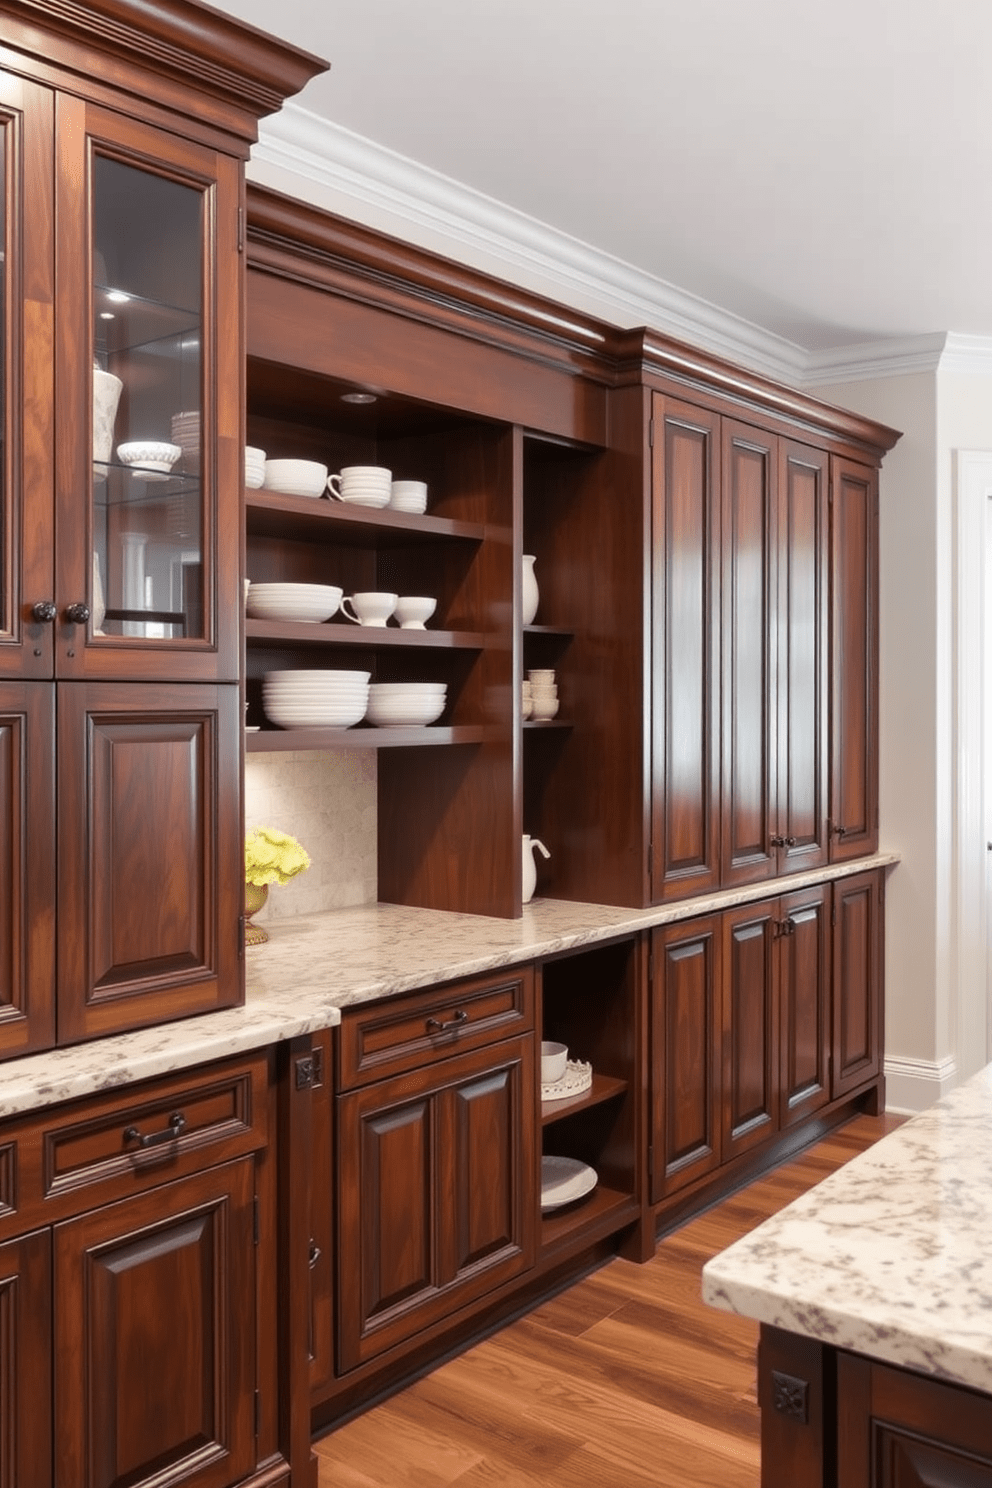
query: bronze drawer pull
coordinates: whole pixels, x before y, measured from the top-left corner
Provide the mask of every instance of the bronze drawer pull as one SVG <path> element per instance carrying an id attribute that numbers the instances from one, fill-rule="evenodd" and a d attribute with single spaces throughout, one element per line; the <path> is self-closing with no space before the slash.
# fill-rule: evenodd
<path id="1" fill-rule="evenodd" d="M 186 1125 L 186 1119 L 182 1113 L 176 1112 L 170 1117 L 168 1126 L 157 1133 L 142 1135 L 137 1127 L 132 1125 L 125 1129 L 123 1136 L 125 1143 L 136 1142 L 142 1150 L 158 1146 L 168 1142 L 178 1140 Z"/>
<path id="2" fill-rule="evenodd" d="M 431 1017 L 426 1020 L 426 1029 L 428 1033 L 439 1034 L 452 1031 L 468 1020 L 468 1014 L 463 1010 L 457 1010 L 449 1021 L 443 1022 Z"/>

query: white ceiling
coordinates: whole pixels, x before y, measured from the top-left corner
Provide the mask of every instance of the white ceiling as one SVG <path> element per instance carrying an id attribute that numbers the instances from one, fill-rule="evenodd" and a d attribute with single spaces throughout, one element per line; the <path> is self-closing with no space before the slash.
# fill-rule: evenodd
<path id="1" fill-rule="evenodd" d="M 294 104 L 510 207 L 813 352 L 945 330 L 992 338 L 992 146 L 988 78 L 992 49 L 992 4 L 983 0 L 677 0 L 313 0 L 230 0 L 222 8 L 331 60 L 331 71 L 311 83 Z"/>

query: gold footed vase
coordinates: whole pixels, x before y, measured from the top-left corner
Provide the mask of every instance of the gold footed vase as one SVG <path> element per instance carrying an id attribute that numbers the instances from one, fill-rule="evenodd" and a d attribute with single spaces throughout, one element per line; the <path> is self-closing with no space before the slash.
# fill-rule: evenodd
<path id="1" fill-rule="evenodd" d="M 246 916 L 245 945 L 250 946 L 266 943 L 269 938 L 265 929 L 252 923 L 252 916 L 262 909 L 267 900 L 269 888 L 268 884 L 258 885 L 246 881 L 244 899 Z"/>

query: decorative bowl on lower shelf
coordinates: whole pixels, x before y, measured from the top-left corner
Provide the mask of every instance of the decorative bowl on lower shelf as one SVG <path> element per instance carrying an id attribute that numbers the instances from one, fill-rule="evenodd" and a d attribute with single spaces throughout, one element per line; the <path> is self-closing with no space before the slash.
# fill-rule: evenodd
<path id="1" fill-rule="evenodd" d="M 545 1155 L 541 1161 L 541 1213 L 547 1213 L 573 1203 L 585 1197 L 595 1189 L 599 1178 L 594 1168 L 576 1159 L 561 1156 Z"/>

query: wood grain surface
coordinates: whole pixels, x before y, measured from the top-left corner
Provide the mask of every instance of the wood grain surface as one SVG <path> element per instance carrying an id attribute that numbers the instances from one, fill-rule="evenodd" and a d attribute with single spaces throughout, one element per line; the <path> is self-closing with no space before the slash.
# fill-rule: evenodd
<path id="1" fill-rule="evenodd" d="M 655 1259 L 642 1266 L 617 1258 L 529 1314 L 317 1443 L 322 1488 L 550 1488 L 759 1488 L 759 1417 L 756 1399 L 757 1324 L 706 1308 L 700 1298 L 700 1271 L 705 1261 L 893 1128 L 899 1118 L 860 1116 L 798 1157 L 659 1242 Z"/>

